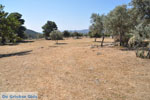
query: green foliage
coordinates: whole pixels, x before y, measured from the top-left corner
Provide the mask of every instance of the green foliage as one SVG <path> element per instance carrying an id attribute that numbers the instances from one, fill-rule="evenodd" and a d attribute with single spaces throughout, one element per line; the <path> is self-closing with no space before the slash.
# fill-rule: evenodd
<path id="1" fill-rule="evenodd" d="M 65 30 L 63 33 L 63 36 L 66 37 L 70 37 L 71 35 L 71 33 Z"/>
<path id="2" fill-rule="evenodd" d="M 141 38 L 141 40 L 144 40 L 146 37 L 146 31 L 142 24 L 140 24 L 134 28 L 136 29 L 132 31 L 136 38 Z"/>
<path id="3" fill-rule="evenodd" d="M 146 38 L 150 39 L 150 0 L 132 0 L 131 4 L 132 6 L 132 11 L 133 13 L 131 14 L 134 14 L 132 18 L 135 17 L 136 21 L 134 21 L 138 24 L 135 25 L 135 28 L 133 28 L 132 32 L 135 38 L 135 40 L 139 41 L 138 42 L 138 45 L 140 45 L 139 47 L 144 45 L 140 43 L 144 43 L 143 42 Z M 145 49 L 139 50 L 137 50 L 136 55 L 138 57 L 142 58 L 146 58 L 150 59 L 150 46 L 147 46 L 147 44 L 145 45 L 144 46 L 145 47 L 149 50 L 143 50 Z"/>
<path id="4" fill-rule="evenodd" d="M 3 8 L 4 8 L 1 4 L 0 7 L 0 31 L 1 43 L 4 44 L 6 43 L 6 41 L 12 42 L 16 42 L 17 41 L 16 39 L 17 37 L 24 38 L 20 35 L 22 34 L 23 34 L 23 33 L 25 29 L 25 27 L 21 26 L 24 24 L 24 20 L 22 19 L 21 18 L 21 14 L 17 13 L 13 13 L 9 14 L 4 11 Z"/>
<path id="5" fill-rule="evenodd" d="M 131 48 L 135 48 L 139 46 L 139 43 L 140 45 L 142 41 L 141 38 L 136 38 L 138 37 L 134 36 L 130 38 L 128 42 L 128 46 Z"/>
<path id="6" fill-rule="evenodd" d="M 24 31 L 27 29 L 23 26 L 22 25 L 24 24 L 25 20 L 20 18 L 22 17 L 22 15 L 18 13 L 12 13 L 10 14 L 9 14 L 8 18 L 15 18 L 20 24 L 20 26 L 18 28 L 14 29 L 16 34 L 17 34 L 17 36 L 24 39 L 25 37 Z"/>
<path id="7" fill-rule="evenodd" d="M 91 21 L 92 25 L 90 27 L 90 32 L 89 33 L 90 37 L 92 37 L 96 38 L 101 37 L 104 32 L 104 28 L 103 24 L 104 18 L 106 16 L 103 15 L 101 16 L 98 14 L 93 13 L 91 17 Z M 96 39 L 95 38 L 95 40 L 96 40 Z"/>
<path id="8" fill-rule="evenodd" d="M 132 31 L 133 35 L 135 36 L 136 40 L 144 41 L 146 38 L 150 38 L 150 12 L 149 14 L 150 10 L 150 0 L 132 0 L 131 4 L 132 6 L 132 11 L 134 15 L 133 17 L 137 18 L 136 19 L 136 23 L 138 24 L 136 24 L 134 29 Z"/>
<path id="9" fill-rule="evenodd" d="M 94 33 L 95 32 L 90 32 L 88 33 L 91 38 L 99 38 L 103 35 L 102 34 Z"/>
<path id="10" fill-rule="evenodd" d="M 138 45 L 139 46 L 143 46 L 143 44 L 141 44 L 146 38 L 150 38 L 150 0 L 132 0 L 130 4 L 131 6 L 132 7 L 127 7 L 127 5 L 124 5 L 118 6 L 114 9 L 106 16 L 103 15 L 101 16 L 97 14 L 92 14 L 91 18 L 91 22 L 92 24 L 90 27 L 90 29 L 89 36 L 97 38 L 97 37 L 102 36 L 101 33 L 105 34 L 105 36 L 111 36 L 115 37 L 115 40 L 120 42 L 120 46 L 128 46 L 133 47 Z"/>
<path id="11" fill-rule="evenodd" d="M 88 37 L 88 33 L 84 33 L 86 34 L 83 34 L 83 36 Z"/>
<path id="12" fill-rule="evenodd" d="M 133 7 L 133 8 L 138 16 L 140 20 L 142 20 L 146 22 L 144 23 L 150 23 L 150 0 L 132 0 L 131 4 Z M 145 21 L 145 20 L 146 20 L 147 21 Z"/>
<path id="13" fill-rule="evenodd" d="M 146 34 L 146 38 L 150 38 L 150 24 L 149 24 L 147 25 L 146 25 L 144 29 Z"/>
<path id="14" fill-rule="evenodd" d="M 148 50 L 137 50 L 136 52 L 136 56 L 142 58 L 146 59 L 150 59 L 150 51 Z"/>
<path id="15" fill-rule="evenodd" d="M 127 6 L 125 5 L 121 5 L 123 6 L 118 6 L 112 11 L 107 15 L 105 22 L 105 26 L 106 30 L 110 32 L 112 35 L 119 36 L 120 44 L 122 46 L 124 46 L 125 42 L 124 44 L 125 41 L 122 40 L 124 40 L 123 38 L 127 35 L 125 34 L 129 33 L 130 28 L 130 24 L 131 24 L 129 20 L 130 20 L 130 15 L 129 17 Z"/>
<path id="16" fill-rule="evenodd" d="M 55 30 L 57 30 L 57 26 L 55 22 L 51 21 L 47 21 L 47 23 L 42 27 L 44 35 L 45 35 L 45 39 L 49 39 L 50 35 L 51 32 Z"/>
<path id="17" fill-rule="evenodd" d="M 137 47 L 144 46 L 141 44 L 142 42 L 143 41 L 147 38 L 150 38 L 150 25 L 149 24 L 144 27 L 143 28 L 143 24 L 140 24 L 134 28 L 136 29 L 132 31 L 134 36 L 132 36 L 134 37 L 130 39 L 129 43 L 128 43 L 130 47 Z"/>
<path id="18" fill-rule="evenodd" d="M 72 35 L 74 37 L 77 39 L 79 39 L 82 35 L 83 37 L 83 34 L 78 32 L 73 32 Z"/>
<path id="19" fill-rule="evenodd" d="M 37 34 L 37 38 L 44 38 L 43 34 L 39 34 L 41 33 Z"/>
<path id="20" fill-rule="evenodd" d="M 59 31 L 55 30 L 51 32 L 50 35 L 51 40 L 56 40 L 56 43 L 58 43 L 58 40 L 62 40 L 63 38 L 63 34 Z"/>

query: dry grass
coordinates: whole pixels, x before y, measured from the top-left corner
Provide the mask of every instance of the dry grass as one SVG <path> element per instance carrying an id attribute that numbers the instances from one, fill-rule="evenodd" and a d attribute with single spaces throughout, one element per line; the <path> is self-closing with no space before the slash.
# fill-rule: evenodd
<path id="1" fill-rule="evenodd" d="M 55 41 L 37 40 L 35 42 L 27 43 L 23 43 L 18 45 L 10 46 L 0 46 L 0 92 L 4 91 L 7 92 L 38 92 L 39 100 L 150 100 L 150 60 L 141 59 L 136 57 L 134 51 L 127 51 L 124 49 L 121 50 L 120 48 L 110 46 L 110 43 L 114 40 L 106 39 L 105 44 L 107 46 L 96 48 L 91 48 L 91 45 L 96 45 L 100 42 L 94 43 L 93 39 L 85 38 L 83 39 L 68 39 L 60 41 L 61 44 L 57 45 L 56 46 Z"/>

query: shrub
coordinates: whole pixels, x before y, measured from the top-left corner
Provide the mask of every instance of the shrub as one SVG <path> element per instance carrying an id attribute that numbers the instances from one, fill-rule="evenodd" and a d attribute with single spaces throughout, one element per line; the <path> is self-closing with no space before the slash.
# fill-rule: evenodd
<path id="1" fill-rule="evenodd" d="M 142 49 L 144 50 L 137 50 L 136 52 L 136 56 L 141 58 L 150 59 L 150 50 L 146 50 Z"/>
<path id="2" fill-rule="evenodd" d="M 142 40 L 138 38 L 135 36 L 134 36 L 130 38 L 128 42 L 128 46 L 131 48 L 136 47 L 140 44 L 141 44 Z"/>
<path id="3" fill-rule="evenodd" d="M 23 41 L 23 39 L 19 37 L 18 38 L 17 36 L 16 41 L 19 42 Z"/>
<path id="4" fill-rule="evenodd" d="M 75 39 L 79 39 L 80 35 L 78 32 L 74 32 L 73 35 L 75 37 L 77 38 Z"/>
<path id="5" fill-rule="evenodd" d="M 58 40 L 62 40 L 63 38 L 63 36 L 61 32 L 56 30 L 55 30 L 51 32 L 50 35 L 51 40 L 56 40 L 56 43 L 58 43 Z"/>

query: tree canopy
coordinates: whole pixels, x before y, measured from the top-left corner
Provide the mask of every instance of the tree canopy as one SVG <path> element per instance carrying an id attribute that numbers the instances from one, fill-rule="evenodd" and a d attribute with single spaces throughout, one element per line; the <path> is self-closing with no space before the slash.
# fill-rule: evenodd
<path id="1" fill-rule="evenodd" d="M 123 6 L 118 6 L 107 15 L 107 19 L 105 24 L 107 29 L 108 31 L 109 29 L 109 33 L 110 31 L 112 35 L 117 36 L 119 35 L 120 39 L 119 38 L 120 42 L 120 45 L 123 46 L 125 41 L 124 40 L 125 35 L 129 33 L 130 25 L 130 20 L 129 22 L 130 17 L 128 13 L 128 10 L 126 5 L 121 5 Z"/>
<path id="2" fill-rule="evenodd" d="M 6 41 L 13 42 L 15 42 L 19 40 L 22 40 L 20 39 L 24 37 L 22 35 L 26 29 L 24 26 L 21 26 L 24 24 L 24 20 L 20 18 L 23 16 L 22 15 L 18 13 L 12 13 L 10 14 L 4 11 L 4 6 L 0 5 L 0 41 L 3 45 L 4 43 L 5 45 Z"/>
<path id="3" fill-rule="evenodd" d="M 58 44 L 58 40 L 62 40 L 63 38 L 63 36 L 61 32 L 57 30 L 55 30 L 51 32 L 50 36 L 51 40 L 56 40 L 57 45 Z"/>
<path id="4" fill-rule="evenodd" d="M 95 42 L 96 40 L 96 38 L 101 37 L 104 32 L 103 22 L 104 20 L 104 15 L 101 15 L 101 16 L 98 14 L 93 13 L 91 16 L 91 22 L 92 24 L 89 29 L 90 29 L 91 36 L 94 37 L 95 37 Z"/>
<path id="5" fill-rule="evenodd" d="M 44 35 L 45 35 L 45 39 L 48 39 L 50 37 L 50 33 L 53 31 L 58 29 L 56 23 L 52 21 L 47 21 L 47 23 L 42 27 Z"/>
<path id="6" fill-rule="evenodd" d="M 66 37 L 70 37 L 71 33 L 70 35 L 70 32 L 65 30 L 63 33 L 63 36 Z"/>

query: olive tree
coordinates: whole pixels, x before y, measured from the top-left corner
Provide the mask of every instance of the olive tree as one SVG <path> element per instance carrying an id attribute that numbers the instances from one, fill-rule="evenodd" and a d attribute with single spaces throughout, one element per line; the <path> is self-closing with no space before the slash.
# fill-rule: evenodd
<path id="1" fill-rule="evenodd" d="M 103 46 L 104 36 L 104 23 L 103 25 L 104 21 L 104 17 L 106 16 L 102 15 L 101 16 L 98 14 L 93 13 L 91 17 L 91 22 L 92 24 L 89 29 L 90 29 L 91 36 L 94 37 L 95 37 L 95 42 L 96 40 L 96 38 L 103 36 L 101 44 L 101 46 Z"/>
<path id="2" fill-rule="evenodd" d="M 118 6 L 107 15 L 107 19 L 105 24 L 107 29 L 108 31 L 109 29 L 109 32 L 115 36 L 119 36 L 120 46 L 124 46 L 126 41 L 125 36 L 126 38 L 126 34 L 127 36 L 130 28 L 130 20 L 129 22 L 130 17 L 128 13 L 128 10 L 126 5 L 121 5 L 123 6 Z"/>
<path id="3" fill-rule="evenodd" d="M 55 30 L 57 30 L 57 26 L 55 22 L 51 21 L 47 21 L 47 23 L 42 27 L 44 35 L 45 35 L 45 39 L 48 40 L 50 36 L 50 33 Z"/>
<path id="4" fill-rule="evenodd" d="M 58 44 L 58 40 L 62 40 L 63 39 L 63 35 L 60 31 L 56 30 L 55 30 L 51 32 L 50 35 L 51 40 L 56 40 L 56 44 Z"/>
<path id="5" fill-rule="evenodd" d="M 150 39 L 150 0 L 132 0 L 130 4 L 131 4 L 132 8 L 131 8 L 133 13 L 132 16 L 133 16 L 132 18 L 136 17 L 135 18 L 136 22 L 135 28 L 132 31 L 133 34 L 135 38 L 132 42 L 133 37 L 132 39 L 131 37 L 131 41 L 130 39 L 129 44 L 133 46 L 134 47 L 138 47 L 136 46 L 140 47 L 142 47 L 140 46 L 145 47 L 148 49 L 146 50 L 143 48 L 142 50 L 138 50 L 140 49 L 139 47 L 136 53 L 137 57 L 146 58 L 150 58 L 150 42 L 148 47 L 147 43 L 146 45 L 144 45 L 143 45 L 143 41 L 144 43 L 145 44 L 144 40 L 146 39 Z M 134 21 L 133 19 L 132 21 Z M 142 46 L 141 44 L 142 42 Z"/>

